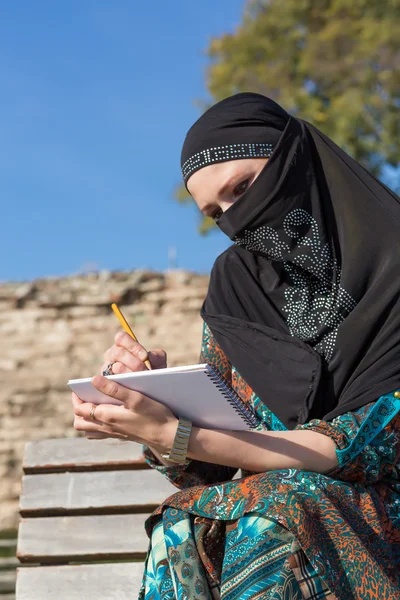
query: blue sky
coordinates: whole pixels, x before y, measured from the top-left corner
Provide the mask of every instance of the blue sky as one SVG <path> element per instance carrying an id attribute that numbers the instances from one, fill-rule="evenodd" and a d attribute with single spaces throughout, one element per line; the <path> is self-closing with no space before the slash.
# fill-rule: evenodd
<path id="1" fill-rule="evenodd" d="M 218 254 L 225 249 L 229 241 L 217 232 L 205 238 L 197 234 L 198 213 L 194 206 L 180 207 L 173 198 L 174 187 L 180 180 L 179 160 L 182 141 L 187 129 L 201 113 L 194 100 L 207 98 L 204 74 L 208 63 L 205 51 L 211 37 L 233 30 L 241 20 L 244 0 L 175 0 L 146 2 L 133 0 L 73 0 L 56 2 L 52 0 L 1 2 L 0 13 L 0 192 L 2 211 L 0 280 L 21 280 L 78 273 L 93 267 L 100 269 L 130 269 L 141 267 L 162 270 L 168 268 L 168 247 L 176 246 L 178 266 L 206 273 Z"/>

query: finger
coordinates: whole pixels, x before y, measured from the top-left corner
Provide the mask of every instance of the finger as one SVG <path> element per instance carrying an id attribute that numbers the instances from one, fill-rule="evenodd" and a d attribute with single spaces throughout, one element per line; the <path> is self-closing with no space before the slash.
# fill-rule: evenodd
<path id="1" fill-rule="evenodd" d="M 127 366 L 122 363 L 118 361 L 112 363 L 112 370 L 111 368 L 112 374 L 115 374 L 128 373 L 132 372 L 132 369 L 127 367 Z M 107 366 L 111 363 L 106 363 L 108 364 L 105 364 L 101 367 L 100 374 L 103 375 L 103 372 L 109 367 Z"/>
<path id="2" fill-rule="evenodd" d="M 129 369 L 127 366 L 120 362 L 114 362 L 112 366 L 112 373 L 115 374 L 119 374 L 132 372 L 132 369 Z"/>
<path id="3" fill-rule="evenodd" d="M 120 405 L 110 404 L 104 403 L 95 405 L 94 414 L 92 412 L 93 403 L 89 402 L 83 402 L 81 405 L 77 406 L 74 412 L 76 416 L 84 419 L 89 422 L 100 422 L 104 423 L 109 422 L 110 417 L 114 417 L 114 409 L 125 409 L 125 407 Z M 106 379 L 103 376 L 102 379 Z"/>
<path id="4" fill-rule="evenodd" d="M 84 431 L 85 437 L 88 439 L 105 439 L 109 438 L 124 439 L 128 438 L 128 435 L 126 434 L 110 433 L 98 432 Z"/>
<path id="5" fill-rule="evenodd" d="M 106 363 L 106 367 L 111 363 L 120 362 L 127 367 L 129 371 L 139 371 L 146 370 L 144 363 L 136 354 L 132 353 L 123 346 L 114 345 L 108 352 L 107 357 L 108 362 Z"/>
<path id="6" fill-rule="evenodd" d="M 153 369 L 167 368 L 167 355 L 165 351 L 160 349 L 154 349 L 156 350 L 149 351 L 148 355 L 150 363 Z"/>
<path id="7" fill-rule="evenodd" d="M 100 431 L 83 430 L 85 437 L 92 439 L 104 439 L 110 436 L 111 435 L 117 435 L 115 434 L 108 434 L 104 432 Z"/>
<path id="8" fill-rule="evenodd" d="M 83 417 L 75 416 L 74 423 L 74 428 L 78 431 L 105 433 L 104 434 L 126 435 L 126 426 L 132 423 L 132 412 L 126 409 L 122 406 L 108 405 L 103 404 L 96 407 L 95 415 L 95 419 Z"/>
<path id="9" fill-rule="evenodd" d="M 76 417 L 74 421 L 74 429 L 79 432 L 84 432 L 86 436 L 86 434 L 94 435 L 101 434 L 106 436 L 115 435 L 124 435 L 120 433 L 122 432 L 115 431 L 111 425 L 97 422 L 92 420 L 89 421 L 79 417 Z"/>
<path id="10" fill-rule="evenodd" d="M 105 351 L 103 355 L 104 363 L 107 365 L 110 361 L 110 352 L 113 350 L 111 349 L 115 346 L 112 346 Z"/>
<path id="11" fill-rule="evenodd" d="M 77 396 L 75 392 L 72 392 L 72 396 L 71 397 L 74 410 L 84 404 L 84 401 L 83 401 Z"/>
<path id="12" fill-rule="evenodd" d="M 95 376 L 91 382 L 93 386 L 104 394 L 114 399 L 119 400 L 124 403 L 128 401 L 130 397 L 138 393 L 136 393 L 121 385 L 120 385 L 115 381 L 102 376 Z M 122 406 L 118 407 L 107 404 L 107 405 L 98 406 L 102 413 L 104 410 L 114 408 L 123 408 Z"/>
<path id="13" fill-rule="evenodd" d="M 133 339 L 130 335 L 125 332 L 118 332 L 115 337 L 115 344 L 124 348 L 134 355 L 143 362 L 148 359 L 148 352 L 143 346 Z"/>
<path id="14" fill-rule="evenodd" d="M 112 409 L 119 408 L 112 405 L 97 405 L 95 411 L 94 417 L 75 415 L 74 422 L 74 428 L 81 431 L 98 431 L 115 433 L 114 424 L 120 421 L 119 413 Z M 123 412 L 128 412 L 125 408 Z"/>
<path id="15" fill-rule="evenodd" d="M 73 425 L 75 430 L 80 431 L 88 431 L 92 432 L 99 431 L 106 432 L 107 428 L 106 424 L 96 421 L 92 419 L 85 419 L 79 416 L 75 416 Z M 111 428 L 107 430 L 113 432 Z"/>

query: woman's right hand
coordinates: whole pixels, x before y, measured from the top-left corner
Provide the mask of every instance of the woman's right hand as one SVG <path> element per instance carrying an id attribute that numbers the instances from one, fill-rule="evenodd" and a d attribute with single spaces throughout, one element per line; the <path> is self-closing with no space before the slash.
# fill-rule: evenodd
<path id="1" fill-rule="evenodd" d="M 167 359 L 166 352 L 160 349 L 153 350 L 148 352 L 126 332 L 118 332 L 115 337 L 115 342 L 104 354 L 104 363 L 101 369 L 101 374 L 105 371 L 110 363 L 113 363 L 112 368 L 112 373 L 117 374 L 130 372 L 148 370 L 144 362 L 148 358 L 153 370 L 167 367 Z"/>
<path id="2" fill-rule="evenodd" d="M 144 362 L 147 358 L 150 362 L 152 369 L 159 369 L 167 367 L 167 356 L 164 350 L 158 349 L 147 352 L 144 347 L 137 342 L 133 340 L 131 336 L 125 332 L 119 331 L 114 338 L 115 343 L 104 354 L 104 363 L 101 369 L 101 374 L 105 371 L 110 363 L 113 363 L 111 370 L 113 374 L 118 374 L 139 371 L 148 370 Z M 120 438 L 121 436 L 108 433 L 96 432 L 84 433 L 90 439 L 104 439 L 112 437 Z M 175 466 L 175 463 L 170 463 L 161 457 L 161 456 L 155 448 L 149 448 L 161 464 Z M 77 400 L 73 398 L 73 403 Z"/>

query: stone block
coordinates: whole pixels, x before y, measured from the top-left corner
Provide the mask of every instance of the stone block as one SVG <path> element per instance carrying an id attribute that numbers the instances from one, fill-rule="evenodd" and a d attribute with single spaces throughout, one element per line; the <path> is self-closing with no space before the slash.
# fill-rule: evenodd
<path id="1" fill-rule="evenodd" d="M 208 280 L 206 276 L 179 270 L 158 274 L 145 269 L 129 272 L 101 272 L 61 278 L 52 278 L 23 283 L 0 283 L 0 342 L 2 349 L 0 368 L 2 383 L 0 387 L 0 478 L 1 482 L 0 507 L 0 529 L 17 526 L 18 518 L 18 497 L 20 488 L 22 459 L 25 443 L 29 440 L 80 436 L 74 429 L 70 392 L 66 385 L 68 379 L 95 375 L 103 363 L 103 352 L 114 343 L 114 334 L 121 329 L 110 307 L 110 302 L 117 301 L 141 342 L 149 349 L 162 347 L 168 352 L 168 365 L 192 364 L 198 361 L 202 323 L 199 312 L 207 290 Z"/>

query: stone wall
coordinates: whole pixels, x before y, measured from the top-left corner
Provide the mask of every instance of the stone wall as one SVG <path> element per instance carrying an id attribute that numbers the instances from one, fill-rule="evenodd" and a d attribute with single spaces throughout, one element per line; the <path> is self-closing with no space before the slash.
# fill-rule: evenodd
<path id="1" fill-rule="evenodd" d="M 28 283 L 0 283 L 0 504 L 0 530 L 15 527 L 17 523 L 21 476 L 21 466 L 24 444 L 29 440 L 77 435 L 72 426 L 72 415 L 69 391 L 65 385 L 69 378 L 88 377 L 98 372 L 103 362 L 103 351 L 112 344 L 119 325 L 110 308 L 110 302 L 118 302 L 141 342 L 148 348 L 163 348 L 168 352 L 168 366 L 197 363 L 199 354 L 201 331 L 199 312 L 208 284 L 208 277 L 181 271 L 158 273 L 146 271 L 127 272 L 102 272 L 85 276 L 40 280 Z"/>

